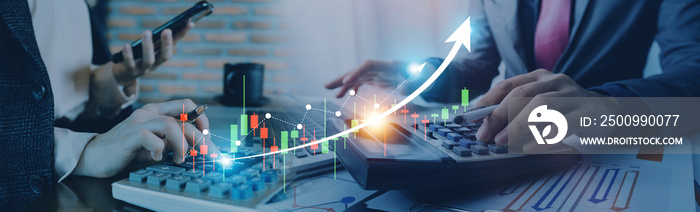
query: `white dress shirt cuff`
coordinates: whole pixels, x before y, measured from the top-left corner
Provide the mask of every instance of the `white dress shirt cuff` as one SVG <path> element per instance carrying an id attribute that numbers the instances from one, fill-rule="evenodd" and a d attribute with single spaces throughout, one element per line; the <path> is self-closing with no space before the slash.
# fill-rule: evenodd
<path id="1" fill-rule="evenodd" d="M 138 100 L 139 92 L 139 82 L 138 77 L 134 82 L 127 85 L 126 86 L 118 85 L 118 89 L 121 96 L 125 101 L 126 102 L 121 105 L 121 109 L 124 109 L 136 102 Z M 129 91 L 133 91 L 134 92 L 129 92 Z"/>
<path id="2" fill-rule="evenodd" d="M 54 149 L 55 159 L 54 167 L 60 178 L 58 182 L 60 182 L 72 173 L 77 166 L 83 152 L 88 142 L 98 134 L 94 133 L 89 133 L 75 132 L 68 129 L 55 127 L 54 130 L 55 145 Z"/>

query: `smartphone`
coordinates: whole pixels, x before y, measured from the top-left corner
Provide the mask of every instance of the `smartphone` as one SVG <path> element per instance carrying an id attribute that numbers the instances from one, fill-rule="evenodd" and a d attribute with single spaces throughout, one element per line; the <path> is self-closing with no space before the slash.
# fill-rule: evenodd
<path id="1" fill-rule="evenodd" d="M 200 1 L 190 8 L 152 31 L 153 35 L 154 50 L 157 54 L 160 50 L 160 40 L 162 31 L 166 29 L 171 29 L 174 35 L 185 28 L 189 22 L 195 22 L 203 17 L 208 15 L 213 12 L 213 5 L 205 1 Z M 142 39 L 139 39 L 130 44 L 132 48 L 133 55 L 135 60 L 142 58 Z M 112 55 L 112 62 L 117 63 L 124 61 L 124 57 L 122 51 Z"/>

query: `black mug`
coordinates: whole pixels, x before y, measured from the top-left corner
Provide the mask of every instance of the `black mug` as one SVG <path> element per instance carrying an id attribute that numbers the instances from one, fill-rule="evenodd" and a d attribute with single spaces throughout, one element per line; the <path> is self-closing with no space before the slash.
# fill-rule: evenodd
<path id="1" fill-rule="evenodd" d="M 267 103 L 268 99 L 263 96 L 264 65 L 256 63 L 242 63 L 232 64 L 228 63 L 224 65 L 224 93 L 222 98 L 220 99 L 222 104 L 233 106 L 241 106 L 245 104 L 247 106 L 261 106 Z"/>

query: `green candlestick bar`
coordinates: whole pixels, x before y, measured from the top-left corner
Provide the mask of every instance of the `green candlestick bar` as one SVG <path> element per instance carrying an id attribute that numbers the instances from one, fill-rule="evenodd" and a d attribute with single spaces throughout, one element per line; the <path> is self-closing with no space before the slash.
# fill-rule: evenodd
<path id="1" fill-rule="evenodd" d="M 445 122 L 445 126 L 446 124 L 446 120 L 449 119 L 449 111 L 445 106 L 442 110 L 442 118 Z"/>
<path id="2" fill-rule="evenodd" d="M 237 146 L 235 143 L 236 140 L 238 140 L 238 125 L 230 125 L 230 151 L 233 153 L 237 152 Z"/>
<path id="3" fill-rule="evenodd" d="M 281 154 L 287 154 L 287 151 L 283 151 L 286 150 L 288 147 L 288 131 L 281 131 Z"/>
<path id="4" fill-rule="evenodd" d="M 248 119 L 246 114 L 242 114 L 244 115 L 241 115 L 240 123 L 241 135 L 245 136 L 246 135 L 248 134 L 248 126 L 247 121 Z"/>
<path id="5" fill-rule="evenodd" d="M 464 106 L 464 112 L 466 112 L 466 109 L 469 104 L 469 90 L 465 88 L 461 90 L 461 105 Z"/>

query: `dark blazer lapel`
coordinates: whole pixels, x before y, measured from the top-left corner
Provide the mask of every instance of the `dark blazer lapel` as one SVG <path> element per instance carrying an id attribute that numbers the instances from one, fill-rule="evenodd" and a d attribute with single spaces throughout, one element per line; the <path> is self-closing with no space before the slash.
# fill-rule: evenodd
<path id="1" fill-rule="evenodd" d="M 20 42 L 27 54 L 29 54 L 35 62 L 41 66 L 43 66 L 43 61 L 42 61 L 34 33 L 33 26 L 27 0 L 2 0 L 0 3 L 0 12 L 2 20 L 7 26 L 14 37 Z"/>
<path id="2" fill-rule="evenodd" d="M 573 15 L 574 19 L 574 24 L 571 30 L 570 35 L 570 43 L 575 37 L 576 33 L 578 30 L 580 26 L 584 16 L 590 0 L 575 0 L 575 10 Z"/>
<path id="3" fill-rule="evenodd" d="M 559 59 L 555 65 L 554 70 L 557 70 L 558 73 L 563 73 L 565 70 L 559 70 L 565 67 L 566 63 L 569 63 L 572 56 L 575 50 L 574 44 L 577 38 L 577 34 L 584 20 L 586 13 L 590 0 L 575 0 L 573 15 L 573 25 L 570 31 L 569 40 L 569 44 L 562 54 Z"/>

